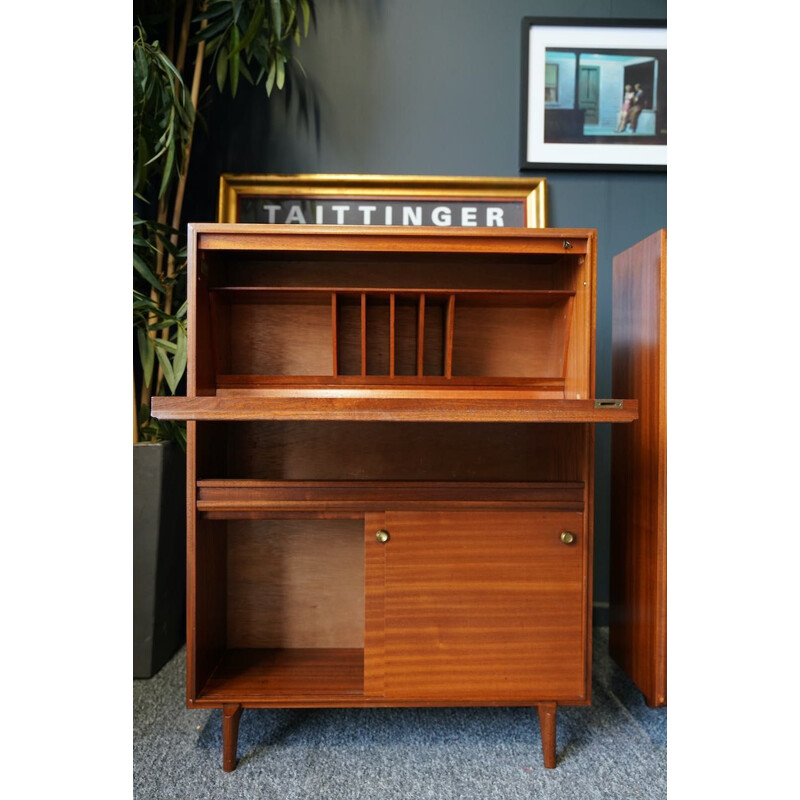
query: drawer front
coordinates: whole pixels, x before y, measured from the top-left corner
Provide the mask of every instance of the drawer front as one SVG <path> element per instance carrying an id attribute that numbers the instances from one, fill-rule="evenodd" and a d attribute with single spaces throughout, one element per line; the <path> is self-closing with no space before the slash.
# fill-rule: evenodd
<path id="1" fill-rule="evenodd" d="M 487 701 L 531 699 L 582 699 L 587 692 L 587 555 L 589 551 L 580 511 L 490 512 L 439 512 L 386 512 L 385 527 L 390 539 L 383 543 L 367 528 L 368 585 L 382 587 L 382 594 L 369 597 L 382 618 L 382 636 L 368 637 L 365 658 L 371 680 L 366 687 L 396 699 Z M 565 530 L 575 538 L 568 544 L 561 540 Z M 368 612 L 373 631 L 377 614 Z M 383 570 L 382 581 L 376 581 L 375 570 Z M 383 548 L 381 556 L 369 556 L 378 548 Z M 380 652 L 370 651 L 374 640 Z"/>

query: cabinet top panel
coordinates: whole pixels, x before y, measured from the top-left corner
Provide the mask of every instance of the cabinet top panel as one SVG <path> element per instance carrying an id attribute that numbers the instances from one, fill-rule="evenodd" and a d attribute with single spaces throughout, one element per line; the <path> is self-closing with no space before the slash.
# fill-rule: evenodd
<path id="1" fill-rule="evenodd" d="M 196 237 L 196 247 L 201 250 L 271 250 L 317 252 L 433 252 L 542 253 L 585 254 L 592 248 L 596 237 L 596 229 L 440 228 L 389 226 L 268 225 L 217 223 L 189 223 L 189 238 Z"/>

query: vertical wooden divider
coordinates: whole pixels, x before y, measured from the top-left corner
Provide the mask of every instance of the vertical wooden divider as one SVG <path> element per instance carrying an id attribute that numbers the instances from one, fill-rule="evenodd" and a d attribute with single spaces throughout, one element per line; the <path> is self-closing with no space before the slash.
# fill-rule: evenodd
<path id="1" fill-rule="evenodd" d="M 229 364 L 229 360 L 226 361 L 218 351 L 220 346 L 220 338 L 219 333 L 223 328 L 220 318 L 219 301 L 217 294 L 213 292 L 208 293 L 209 300 L 208 304 L 210 339 L 210 348 L 211 362 L 210 367 L 213 372 L 213 384 L 215 389 L 217 386 L 217 376 L 229 370 L 229 366 L 223 368 L 223 364 Z"/>
<path id="2" fill-rule="evenodd" d="M 566 379 L 567 374 L 570 339 L 575 299 L 573 295 L 568 300 L 567 308 L 565 316 L 564 333 L 564 347 L 563 351 L 561 377 Z"/>
<path id="3" fill-rule="evenodd" d="M 333 377 L 337 377 L 339 373 L 338 366 L 338 329 L 337 306 L 338 299 L 337 295 L 334 291 L 331 295 L 331 318 L 332 340 L 332 373 Z"/>
<path id="4" fill-rule="evenodd" d="M 395 377 L 395 355 L 396 333 L 396 321 L 395 298 L 395 294 L 390 292 L 390 336 L 389 359 L 389 373 L 390 377 Z"/>
<path id="5" fill-rule="evenodd" d="M 417 322 L 417 369 L 416 367 L 417 376 L 422 377 L 424 373 L 424 338 L 425 316 L 425 293 L 419 295 L 419 300 Z"/>
<path id="6" fill-rule="evenodd" d="M 450 294 L 448 301 L 445 325 L 445 345 L 444 368 L 444 377 L 448 379 L 452 377 L 453 339 L 453 334 L 455 303 L 455 294 Z"/>
<path id="7" fill-rule="evenodd" d="M 366 315 L 367 311 L 366 300 L 366 293 L 362 292 L 361 297 L 361 375 L 366 377 L 367 371 L 367 348 Z"/>

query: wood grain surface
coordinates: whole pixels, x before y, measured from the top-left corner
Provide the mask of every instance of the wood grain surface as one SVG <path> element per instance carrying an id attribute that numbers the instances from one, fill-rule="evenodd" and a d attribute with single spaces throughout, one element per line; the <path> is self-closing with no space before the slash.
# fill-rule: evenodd
<path id="1" fill-rule="evenodd" d="M 666 705 L 667 609 L 666 605 L 667 537 L 666 497 L 667 485 L 666 326 L 666 231 L 661 230 L 613 259 L 613 330 L 612 334 L 613 390 L 639 399 L 640 418 L 630 426 L 615 426 L 612 430 L 612 451 L 609 649 L 612 655 L 640 688 L 650 706 Z"/>
<path id="2" fill-rule="evenodd" d="M 623 395 L 620 406 L 595 405 L 596 232 L 588 229 L 462 229 L 200 224 L 189 228 L 189 354 L 186 397 L 153 398 L 154 416 L 188 422 L 188 541 L 187 702 L 191 707 L 223 708 L 224 769 L 234 768 L 239 720 L 244 708 L 463 705 L 538 705 L 545 765 L 554 767 L 556 706 L 590 703 L 594 422 L 632 423 L 639 416 L 636 395 Z"/>
<path id="3" fill-rule="evenodd" d="M 366 389 L 361 397 L 293 397 L 287 389 L 287 397 L 152 397 L 152 414 L 161 419 L 184 420 L 287 420 L 429 422 L 466 421 L 475 423 L 494 422 L 558 422 L 569 423 L 592 422 L 630 422 L 638 417 L 637 400 L 625 399 L 619 408 L 604 407 L 596 408 L 593 400 L 518 399 L 510 390 L 503 399 L 483 399 L 479 390 L 475 390 L 470 398 L 463 392 L 453 399 L 423 397 L 413 398 L 371 397 Z"/>
<path id="4" fill-rule="evenodd" d="M 476 700 L 482 697 L 580 699 L 586 695 L 584 592 L 585 546 L 581 512 L 386 512 L 385 527 L 391 538 L 383 545 L 367 530 L 367 549 L 384 548 L 384 678 L 387 697 L 419 697 Z M 576 541 L 567 546 L 559 538 L 563 530 L 573 531 Z"/>
<path id="5" fill-rule="evenodd" d="M 232 648 L 364 648 L 364 563 L 363 520 L 296 520 L 271 520 L 231 521 L 227 523 L 227 647 Z"/>

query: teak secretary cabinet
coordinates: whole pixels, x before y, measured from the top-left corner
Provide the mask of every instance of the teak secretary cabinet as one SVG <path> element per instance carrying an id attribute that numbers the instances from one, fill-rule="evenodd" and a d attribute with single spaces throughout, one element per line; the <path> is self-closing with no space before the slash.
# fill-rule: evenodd
<path id="1" fill-rule="evenodd" d="M 187 397 L 153 398 L 155 417 L 188 420 L 188 572 L 187 705 L 223 709 L 223 769 L 234 769 L 239 721 L 243 708 L 513 705 L 538 706 L 545 766 L 554 767 L 556 707 L 590 703 L 594 422 L 629 422 L 638 416 L 635 400 L 594 400 L 595 231 L 550 229 L 349 227 L 209 224 L 189 225 L 189 353 Z"/>

